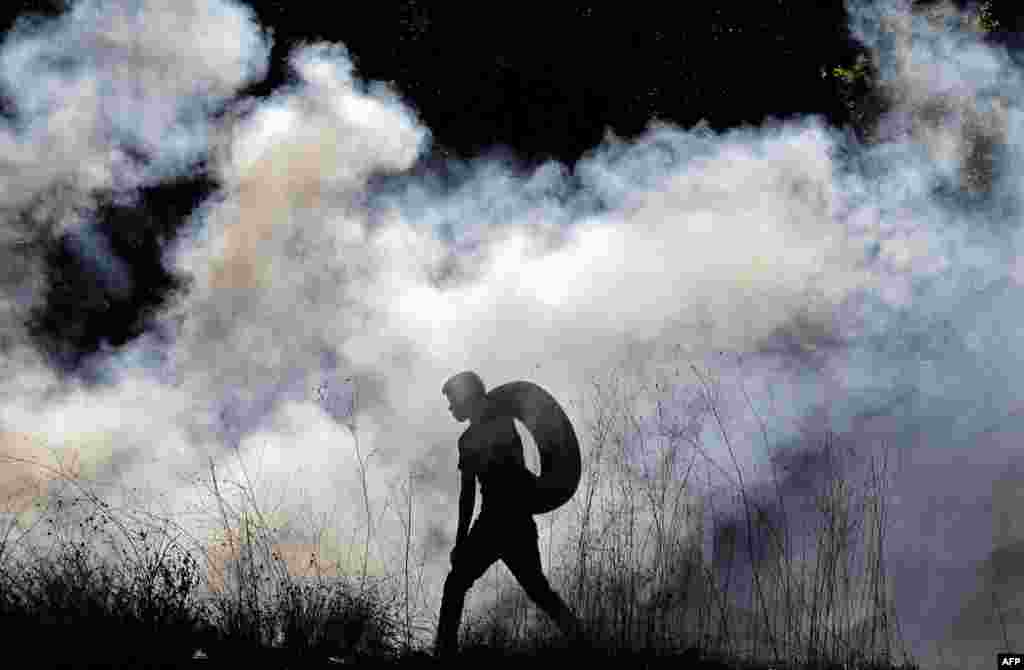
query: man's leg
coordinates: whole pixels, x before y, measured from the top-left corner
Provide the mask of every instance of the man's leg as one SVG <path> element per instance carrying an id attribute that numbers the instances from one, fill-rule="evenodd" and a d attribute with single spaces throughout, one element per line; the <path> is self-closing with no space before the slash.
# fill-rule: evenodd
<path id="1" fill-rule="evenodd" d="M 510 534 L 501 557 L 531 599 L 543 611 L 554 620 L 564 635 L 575 641 L 580 641 L 583 633 L 582 627 L 578 619 L 562 599 L 551 587 L 542 570 L 536 526 L 531 516 L 516 532 Z"/>
<path id="2" fill-rule="evenodd" d="M 435 641 L 435 654 L 440 656 L 449 655 L 457 650 L 458 632 L 466 594 L 472 585 L 498 559 L 498 549 L 494 540 L 493 530 L 486 525 L 481 525 L 479 517 L 466 539 L 454 564 L 445 581 L 437 631 Z"/>
<path id="3" fill-rule="evenodd" d="M 447 656 L 457 651 L 457 635 L 466 593 L 470 585 L 459 574 L 457 570 L 453 567 L 445 581 L 439 619 L 434 646 L 435 656 Z"/>

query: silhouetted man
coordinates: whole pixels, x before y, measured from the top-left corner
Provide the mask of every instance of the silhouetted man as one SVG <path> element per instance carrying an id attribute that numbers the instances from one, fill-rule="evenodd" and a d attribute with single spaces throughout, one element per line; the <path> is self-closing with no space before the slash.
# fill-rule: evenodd
<path id="1" fill-rule="evenodd" d="M 580 623 L 551 586 L 542 571 L 536 526 L 528 503 L 534 488 L 534 476 L 525 466 L 523 447 L 512 418 L 495 416 L 490 411 L 483 382 L 475 373 L 468 371 L 454 376 L 443 385 L 442 392 L 448 399 L 450 412 L 457 421 L 469 420 L 470 425 L 458 441 L 461 485 L 458 528 L 455 546 L 451 553 L 451 570 L 445 582 L 434 653 L 442 657 L 456 651 L 458 630 L 466 594 L 470 587 L 498 558 L 503 561 L 532 600 L 555 621 L 561 630 L 573 640 L 580 640 Z M 469 531 L 475 504 L 476 478 L 480 479 L 482 504 L 481 513 Z"/>

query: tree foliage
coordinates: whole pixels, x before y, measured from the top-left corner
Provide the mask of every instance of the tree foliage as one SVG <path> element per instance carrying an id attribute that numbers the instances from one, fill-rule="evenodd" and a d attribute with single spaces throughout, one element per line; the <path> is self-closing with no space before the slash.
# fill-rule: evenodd
<path id="1" fill-rule="evenodd" d="M 821 76 L 832 80 L 841 103 L 849 115 L 849 122 L 862 139 L 870 141 L 874 138 L 876 124 L 888 106 L 888 102 L 879 85 L 876 65 L 869 52 L 860 49 L 851 62 L 841 63 L 828 70 L 822 69 Z M 994 0 L 985 0 L 973 8 L 968 8 L 963 15 L 963 26 L 984 36 L 988 36 L 1003 28 L 998 18 Z M 927 11 L 945 3 L 917 2 L 914 7 L 919 11 Z"/>

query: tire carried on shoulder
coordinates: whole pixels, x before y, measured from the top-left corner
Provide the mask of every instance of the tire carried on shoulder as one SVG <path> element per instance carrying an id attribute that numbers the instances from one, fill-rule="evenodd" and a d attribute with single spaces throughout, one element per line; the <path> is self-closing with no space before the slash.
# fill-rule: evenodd
<path id="1" fill-rule="evenodd" d="M 576 493 L 581 477 L 581 459 L 578 441 L 568 416 L 558 402 L 544 389 L 530 381 L 515 381 L 496 387 L 487 393 L 488 413 L 493 416 L 511 416 L 523 423 L 531 433 L 540 454 L 541 474 L 536 477 L 534 494 L 530 504 L 530 512 L 535 515 L 550 512 L 562 506 Z"/>

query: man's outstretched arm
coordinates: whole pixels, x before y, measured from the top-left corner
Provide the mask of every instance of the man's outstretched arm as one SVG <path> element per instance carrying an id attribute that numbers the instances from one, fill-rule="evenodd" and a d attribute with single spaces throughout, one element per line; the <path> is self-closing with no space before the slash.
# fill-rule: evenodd
<path id="1" fill-rule="evenodd" d="M 461 488 L 459 502 L 459 516 L 456 543 L 457 548 L 467 536 L 475 507 L 476 477 L 472 472 L 462 471 Z"/>

